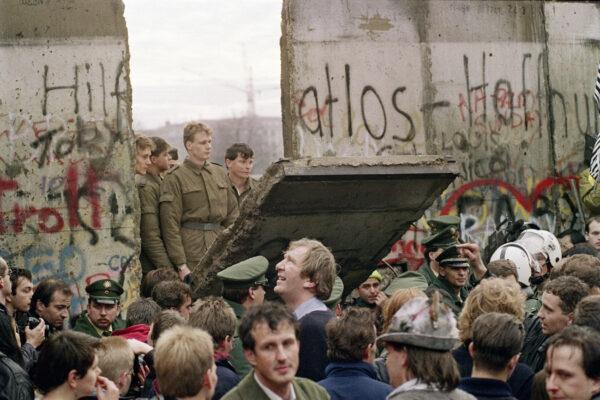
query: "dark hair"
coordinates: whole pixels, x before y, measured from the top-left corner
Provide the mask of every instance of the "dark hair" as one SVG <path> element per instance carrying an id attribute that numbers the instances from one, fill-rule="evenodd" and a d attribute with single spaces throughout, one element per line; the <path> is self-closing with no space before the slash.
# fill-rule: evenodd
<path id="1" fill-rule="evenodd" d="M 524 332 L 523 325 L 512 315 L 504 313 L 492 312 L 478 316 L 473 325 L 473 336 L 472 341 L 475 352 L 473 356 L 473 363 L 475 367 L 494 372 L 499 372 L 504 370 L 511 358 L 518 354 L 521 350 L 524 338 Z"/>
<path id="2" fill-rule="evenodd" d="M 177 311 L 173 310 L 163 310 L 158 314 L 153 323 L 152 332 L 151 330 L 150 338 L 155 346 L 161 334 L 170 328 L 174 326 L 181 325 L 187 325 L 186 321 Z"/>
<path id="3" fill-rule="evenodd" d="M 169 145 L 165 140 L 159 137 L 150 137 L 150 138 L 154 144 L 154 148 L 151 152 L 151 156 L 155 156 L 156 157 L 160 155 L 162 153 L 168 150 L 170 146 Z"/>
<path id="4" fill-rule="evenodd" d="M 174 269 L 167 267 L 163 267 L 148 272 L 143 279 L 141 284 L 140 291 L 141 296 L 148 298 L 152 297 L 152 291 L 155 286 L 159 283 L 165 281 L 175 280 L 179 280 L 179 277 L 177 273 Z"/>
<path id="5" fill-rule="evenodd" d="M 548 349 L 549 356 L 555 348 L 563 346 L 568 346 L 580 349 L 582 354 L 582 367 L 587 377 L 591 379 L 596 379 L 600 378 L 600 333 L 590 328 L 576 325 L 571 325 L 561 331 L 550 339 L 550 343 Z"/>
<path id="6" fill-rule="evenodd" d="M 590 327 L 600 332 L 600 295 L 592 295 L 586 297 L 579 302 L 575 309 L 573 323 L 577 325 Z"/>
<path id="7" fill-rule="evenodd" d="M 599 222 L 600 224 L 600 215 L 596 215 L 594 216 L 590 216 L 585 225 L 585 232 L 586 234 L 589 233 L 589 229 L 591 222 Z"/>
<path id="8" fill-rule="evenodd" d="M 577 277 L 587 284 L 590 288 L 595 287 L 600 287 L 600 259 L 596 257 L 584 254 L 578 254 L 565 259 L 560 269 L 560 274 Z"/>
<path id="9" fill-rule="evenodd" d="M 498 259 L 488 263 L 487 268 L 491 275 L 502 278 L 510 276 L 514 276 L 518 282 L 518 275 L 516 266 L 514 262 L 510 260 L 506 259 Z"/>
<path id="10" fill-rule="evenodd" d="M 254 154 L 252 149 L 248 145 L 244 143 L 235 143 L 229 147 L 226 151 L 224 159 L 234 161 L 240 154 L 242 158 L 247 159 L 253 157 Z"/>
<path id="11" fill-rule="evenodd" d="M 169 154 L 171 157 L 171 159 L 177 161 L 179 159 L 178 154 L 178 149 L 176 148 L 172 148 L 169 150 Z"/>
<path id="12" fill-rule="evenodd" d="M 340 317 L 331 319 L 326 325 L 327 343 L 327 355 L 332 362 L 358 362 L 363 360 L 364 351 L 369 344 L 374 344 L 376 338 L 374 317 L 372 311 L 365 308 L 351 307 L 344 311 Z"/>
<path id="13" fill-rule="evenodd" d="M 16 290 L 18 285 L 19 279 L 19 278 L 23 278 L 32 282 L 32 276 L 31 272 L 25 269 L 22 268 L 18 268 L 12 267 L 8 270 L 10 271 L 10 279 L 12 284 L 12 288 L 11 293 L 13 296 L 16 295 Z"/>
<path id="14" fill-rule="evenodd" d="M 567 314 L 573 312 L 580 301 L 589 294 L 589 286 L 579 279 L 573 276 L 559 276 L 558 278 L 548 281 L 544 287 L 544 292 L 547 292 L 559 297 L 561 301 L 560 307 L 564 314 Z"/>
<path id="15" fill-rule="evenodd" d="M 99 342 L 99 340 L 89 335 L 83 333 L 72 331 L 63 331 L 53 335 L 45 341 L 41 348 L 38 360 L 32 369 L 32 378 L 35 385 L 41 392 L 45 394 L 58 387 L 67 381 L 69 372 L 74 369 L 79 377 L 84 377 L 89 369 L 93 364 L 96 353 L 95 348 Z"/>
<path id="16" fill-rule="evenodd" d="M 222 297 L 230 301 L 237 303 L 242 304 L 248 296 L 250 287 L 241 288 L 237 287 L 229 287 L 225 286 L 222 293 Z M 258 286 L 253 286 L 254 289 L 258 288 Z"/>
<path id="17" fill-rule="evenodd" d="M 188 284 L 182 282 L 178 280 L 176 281 L 171 281 L 161 282 L 156 285 L 152 291 L 152 299 L 163 309 L 177 309 L 183 305 L 188 298 L 191 298 L 191 290 Z"/>
<path id="18" fill-rule="evenodd" d="M 142 324 L 150 325 L 161 311 L 161 307 L 153 300 L 149 298 L 138 298 L 129 305 L 127 309 L 126 326 L 129 327 L 133 325 Z"/>
<path id="19" fill-rule="evenodd" d="M 242 342 L 243 349 L 254 350 L 255 344 L 255 340 L 251 333 L 252 329 L 257 325 L 263 323 L 267 324 L 271 330 L 276 330 L 281 323 L 288 324 L 293 327 L 297 339 L 299 335 L 298 325 L 295 317 L 284 305 L 273 302 L 266 302 L 262 304 L 253 306 L 245 313 L 240 322 L 239 330 L 239 336 Z"/>
<path id="20" fill-rule="evenodd" d="M 596 257 L 598 257 L 598 252 L 595 247 L 590 244 L 586 242 L 584 243 L 578 243 L 569 249 L 564 252 L 563 257 L 569 257 L 580 254 L 584 254 Z"/>
<path id="21" fill-rule="evenodd" d="M 579 231 L 577 230 L 572 229 L 568 229 L 558 234 L 557 237 L 559 239 L 564 237 L 569 236 L 570 240 L 573 245 L 586 242 L 584 235 Z"/>
<path id="22" fill-rule="evenodd" d="M 55 292 L 60 291 L 66 296 L 72 296 L 73 294 L 67 283 L 55 278 L 47 278 L 40 282 L 37 286 L 32 297 L 31 302 L 31 311 L 35 313 L 37 301 L 41 301 L 45 306 L 49 305 Z"/>
<path id="23" fill-rule="evenodd" d="M 10 316 L 0 311 L 0 352 L 4 353 L 9 358 L 22 367 L 23 367 L 23 360 L 21 350 L 18 345 L 17 340 Z"/>

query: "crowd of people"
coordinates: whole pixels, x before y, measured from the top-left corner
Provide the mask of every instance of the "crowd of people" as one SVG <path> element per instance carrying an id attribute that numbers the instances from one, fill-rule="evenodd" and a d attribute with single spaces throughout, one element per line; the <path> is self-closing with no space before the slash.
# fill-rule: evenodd
<path id="1" fill-rule="evenodd" d="M 190 271 L 220 232 L 237 217 L 239 204 L 258 187 L 250 176 L 253 152 L 246 144 L 234 144 L 225 155 L 226 168 L 210 162 L 212 133 L 206 125 L 193 123 L 185 127 L 184 143 L 189 156 L 179 165 L 171 166 L 170 146 L 161 139 L 137 137 L 136 173 L 140 197 L 143 276 L 139 297 L 123 307 L 123 287 L 113 279 L 98 279 L 86 285 L 87 305 L 83 313 L 71 316 L 72 291 L 68 284 L 52 277 L 35 284 L 31 272 L 0 260 L 0 399 L 23 400 L 38 399 L 221 399 L 225 400 L 382 399 L 600 399 L 600 217 L 587 220 L 585 235 L 567 232 L 557 237 L 532 225 L 523 225 L 514 240 L 499 244 L 486 261 L 478 245 L 461 241 L 459 217 L 445 216 L 429 219 L 430 235 L 423 239 L 425 262 L 417 272 L 379 265 L 365 266 L 366 274 L 352 290 L 344 290 L 333 253 L 321 241 L 304 238 L 291 241 L 275 266 L 276 282 L 267 281 L 268 259 L 259 255 L 223 268 L 217 275 L 218 281 L 202 295 L 190 286 Z"/>

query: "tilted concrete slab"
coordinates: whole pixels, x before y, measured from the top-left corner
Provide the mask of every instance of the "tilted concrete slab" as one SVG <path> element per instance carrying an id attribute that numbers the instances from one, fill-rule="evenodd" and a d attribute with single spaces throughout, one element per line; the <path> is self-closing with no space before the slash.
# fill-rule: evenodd
<path id="1" fill-rule="evenodd" d="M 249 196 L 242 206 L 239 219 L 219 236 L 204 258 L 193 270 L 194 279 L 198 284 L 197 294 L 202 294 L 215 278 L 217 272 L 228 266 L 254 255 L 263 255 L 270 260 L 269 277 L 274 278 L 274 267 L 290 241 L 305 237 L 318 239 L 331 248 L 340 267 L 339 274 L 347 287 L 344 296 L 351 288 L 348 283 L 366 277 L 413 222 L 417 220 L 459 173 L 454 160 L 438 156 L 395 156 L 391 157 L 357 157 L 284 160 L 274 164 L 265 173 L 257 191 Z"/>

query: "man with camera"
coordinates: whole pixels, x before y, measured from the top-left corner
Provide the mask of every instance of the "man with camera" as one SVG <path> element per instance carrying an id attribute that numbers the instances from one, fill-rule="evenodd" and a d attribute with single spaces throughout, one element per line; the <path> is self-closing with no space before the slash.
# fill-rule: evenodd
<path id="1" fill-rule="evenodd" d="M 120 297 L 123 292 L 123 288 L 116 282 L 110 279 L 102 279 L 89 284 L 86 288 L 89 298 L 86 311 L 80 315 L 75 324 L 73 330 L 85 333 L 92 336 L 99 338 L 111 335 L 114 330 L 121 329 L 125 327 L 124 321 L 119 318 L 120 308 Z"/>

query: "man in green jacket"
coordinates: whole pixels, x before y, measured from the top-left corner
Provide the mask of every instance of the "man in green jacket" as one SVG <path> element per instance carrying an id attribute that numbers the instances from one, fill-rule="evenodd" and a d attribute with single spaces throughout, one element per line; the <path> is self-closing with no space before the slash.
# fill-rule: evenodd
<path id="1" fill-rule="evenodd" d="M 295 377 L 299 360 L 299 348 L 297 323 L 293 315 L 281 304 L 269 302 L 249 309 L 242 319 L 239 330 L 243 345 L 245 356 L 254 369 L 253 373 L 248 374 L 238 385 L 224 396 L 222 400 L 269 400 L 274 398 L 304 400 L 313 400 L 330 399 L 329 395 L 325 389 L 310 380 Z"/>
<path id="2" fill-rule="evenodd" d="M 444 249 L 459 243 L 460 231 L 459 233 L 460 218 L 456 216 L 441 216 L 428 220 L 431 234 L 423 239 L 421 243 L 425 248 L 425 264 L 421 266 L 418 272 L 424 276 L 430 286 L 438 276 L 439 272 L 439 266 L 437 258 Z"/>
<path id="3" fill-rule="evenodd" d="M 91 336 L 98 338 L 111 335 L 113 331 L 125 328 L 125 322 L 119 317 L 120 309 L 120 297 L 123 292 L 123 288 L 115 281 L 108 279 L 102 279 L 92 283 L 85 288 L 89 296 L 87 308 L 78 318 L 73 329 L 73 330 L 85 333 Z"/>

